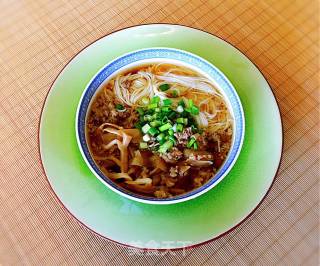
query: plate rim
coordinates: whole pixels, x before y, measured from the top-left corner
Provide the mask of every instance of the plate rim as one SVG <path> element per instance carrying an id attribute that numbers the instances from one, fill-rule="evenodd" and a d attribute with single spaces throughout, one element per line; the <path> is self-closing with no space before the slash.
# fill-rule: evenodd
<path id="1" fill-rule="evenodd" d="M 43 101 L 42 107 L 41 107 L 37 130 L 38 154 L 39 155 L 41 168 L 50 189 L 53 193 L 54 196 L 71 217 L 86 228 L 98 236 L 124 247 L 145 250 L 168 251 L 168 250 L 173 251 L 184 250 L 194 248 L 209 243 L 226 235 L 237 228 L 250 218 L 253 214 L 260 206 L 266 198 L 274 184 L 279 172 L 280 166 L 283 158 L 284 140 L 284 129 L 280 106 L 271 85 L 263 73 L 257 65 L 239 49 L 227 40 L 210 32 L 196 27 L 174 23 L 145 23 L 141 24 L 137 24 L 111 31 L 108 33 L 96 39 L 81 49 L 67 61 L 52 82 Z M 45 170 L 41 153 L 40 140 L 40 130 L 42 122 L 43 114 L 48 98 L 53 87 L 63 71 L 67 68 L 72 60 L 76 58 L 79 54 L 90 46 L 104 38 L 112 34 L 132 28 L 144 26 L 153 26 L 151 25 L 175 26 L 198 31 L 205 33 L 222 41 L 231 46 L 243 55 L 246 59 L 250 61 L 260 73 L 268 85 L 274 99 L 279 112 L 279 116 L 281 129 L 281 144 L 280 155 L 278 165 L 269 187 L 259 202 L 242 220 L 226 231 L 212 238 L 199 243 L 187 246 L 175 248 L 152 248 L 138 247 L 116 241 L 116 240 L 109 238 L 97 232 L 81 221 L 68 209 L 55 192 L 49 180 Z"/>

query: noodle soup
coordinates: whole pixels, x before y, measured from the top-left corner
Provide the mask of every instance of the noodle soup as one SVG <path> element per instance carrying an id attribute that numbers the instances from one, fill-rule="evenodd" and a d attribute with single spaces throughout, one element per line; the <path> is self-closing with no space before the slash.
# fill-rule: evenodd
<path id="1" fill-rule="evenodd" d="M 114 183 L 131 192 L 152 198 L 169 198 L 189 192 L 206 184 L 216 173 L 223 164 L 231 147 L 233 132 L 233 119 L 224 97 L 212 81 L 192 69 L 172 64 L 157 63 L 141 65 L 119 73 L 106 84 L 94 97 L 89 108 L 86 124 L 86 133 L 91 155 L 97 165 L 107 178 L 111 179 Z"/>

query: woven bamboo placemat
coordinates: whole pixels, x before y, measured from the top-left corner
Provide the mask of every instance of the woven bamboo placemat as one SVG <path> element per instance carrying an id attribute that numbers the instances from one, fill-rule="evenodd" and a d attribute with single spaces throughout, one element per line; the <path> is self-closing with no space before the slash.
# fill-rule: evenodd
<path id="1" fill-rule="evenodd" d="M 187 1 L 151 0 L 44 1 L 34 0 L 9 1 L 1 0 L 0 5 L 0 265 L 72 265 L 76 264 L 93 265 L 278 265 L 318 265 L 319 258 L 319 116 L 319 1 L 291 1 L 287 0 L 261 1 L 220 0 L 216 1 L 194 0 Z M 261 70 L 271 85 L 279 103 L 284 125 L 284 153 L 277 179 L 267 198 L 252 216 L 232 232 L 213 242 L 188 250 L 157 254 L 147 253 L 132 255 L 128 249 L 101 238 L 82 226 L 63 209 L 50 190 L 43 174 L 38 154 L 37 129 L 41 108 L 51 83 L 66 63 L 80 50 L 98 38 L 118 29 L 139 24 L 156 22 L 188 25 L 211 32 L 232 43 L 251 59 Z"/>

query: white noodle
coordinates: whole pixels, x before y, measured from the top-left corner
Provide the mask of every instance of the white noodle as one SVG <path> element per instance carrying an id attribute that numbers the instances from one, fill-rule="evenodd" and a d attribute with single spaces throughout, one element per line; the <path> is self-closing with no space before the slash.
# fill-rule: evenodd
<path id="1" fill-rule="evenodd" d="M 184 86 L 193 88 L 193 89 L 205 92 L 206 93 L 220 97 L 222 97 L 221 95 L 216 89 L 210 80 L 200 77 L 194 77 L 177 75 L 170 73 L 169 73 L 165 76 L 156 75 L 157 78 L 161 80 L 165 81 L 169 83 L 177 83 Z"/>
<path id="2" fill-rule="evenodd" d="M 204 77 L 179 75 L 172 72 L 188 73 L 192 74 L 192 71 L 181 70 L 178 68 L 172 68 L 163 72 L 157 70 L 163 64 L 161 63 L 134 74 L 130 73 L 124 76 L 120 74 L 115 78 L 114 87 L 114 92 L 117 98 L 128 106 L 141 106 L 141 99 L 145 97 L 150 98 L 158 96 L 162 99 L 168 98 L 167 92 L 163 92 L 158 87 L 163 84 L 170 84 L 170 91 L 177 90 L 183 95 L 183 92 L 189 89 L 208 94 L 213 95 L 213 97 L 217 97 L 218 103 L 214 99 L 206 98 L 200 101 L 198 105 L 202 111 L 197 115 L 193 116 L 198 126 L 202 128 L 208 128 L 209 131 L 226 130 L 231 125 L 232 121 L 227 110 L 220 110 L 215 107 L 224 98 L 222 96 L 213 83 L 208 79 Z M 178 100 L 183 99 L 186 105 L 188 104 L 188 99 L 182 96 L 176 99 L 172 98 L 175 103 Z M 217 116 L 218 113 L 227 114 Z"/>

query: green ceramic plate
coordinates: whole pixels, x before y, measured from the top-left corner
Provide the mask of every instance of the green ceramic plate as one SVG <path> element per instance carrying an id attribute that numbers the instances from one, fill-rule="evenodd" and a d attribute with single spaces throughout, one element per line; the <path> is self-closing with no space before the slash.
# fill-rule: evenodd
<path id="1" fill-rule="evenodd" d="M 177 25 L 153 24 L 128 28 L 111 34 L 91 44 L 74 57 L 56 79 L 47 97 L 42 113 L 39 136 L 42 163 L 49 182 L 58 198 L 71 214 L 83 224 L 100 235 L 119 243 L 140 248 L 156 248 L 160 249 L 177 248 L 196 245 L 216 238 L 234 228 L 253 212 L 270 189 L 276 174 L 281 156 L 282 144 L 282 128 L 279 110 L 271 89 L 259 70 L 239 51 L 224 41 L 210 34 L 194 29 Z M 136 202 L 120 196 L 103 185 L 90 171 L 83 160 L 77 145 L 74 125 L 77 106 L 81 95 L 87 84 L 99 69 L 108 62 L 125 53 L 147 47 L 170 47 L 189 51 L 211 62 L 223 72 L 235 87 L 243 105 L 246 123 L 246 135 L 241 153 L 231 172 L 214 188 L 196 199 L 172 205 L 152 205 Z"/>

